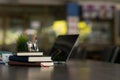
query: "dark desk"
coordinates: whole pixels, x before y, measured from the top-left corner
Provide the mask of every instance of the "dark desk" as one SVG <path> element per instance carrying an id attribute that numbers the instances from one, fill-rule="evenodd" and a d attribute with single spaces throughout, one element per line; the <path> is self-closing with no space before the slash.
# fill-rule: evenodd
<path id="1" fill-rule="evenodd" d="M 56 65 L 53 67 L 25 67 L 13 66 L 9 66 L 1 64 L 0 65 L 0 80 L 120 80 L 120 64 L 105 63 L 101 62 L 93 61 L 80 61 L 82 62 L 78 61 L 74 62 L 75 61 L 71 61 L 69 62 L 65 65 Z"/>

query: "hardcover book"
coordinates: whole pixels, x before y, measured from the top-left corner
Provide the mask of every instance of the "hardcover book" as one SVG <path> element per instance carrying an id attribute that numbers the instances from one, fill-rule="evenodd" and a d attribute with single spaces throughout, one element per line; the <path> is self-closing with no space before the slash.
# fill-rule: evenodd
<path id="1" fill-rule="evenodd" d="M 9 60 L 8 65 L 13 66 L 24 66 L 37 67 L 47 67 L 54 66 L 54 63 L 52 62 L 22 62 L 14 61 L 10 61 Z"/>
<path id="2" fill-rule="evenodd" d="M 13 55 L 9 57 L 9 60 L 12 61 L 25 62 L 35 62 L 48 61 L 52 61 L 51 56 L 36 56 L 38 57 L 30 56 L 21 56 Z"/>
<path id="3" fill-rule="evenodd" d="M 19 52 L 15 54 L 18 56 L 43 56 L 43 52 Z"/>
<path id="4" fill-rule="evenodd" d="M 9 60 L 8 65 L 13 66 L 26 66 L 37 67 L 41 67 L 41 63 L 39 62 L 31 62 L 33 63 L 27 62 L 22 62 L 14 61 L 10 61 Z"/>

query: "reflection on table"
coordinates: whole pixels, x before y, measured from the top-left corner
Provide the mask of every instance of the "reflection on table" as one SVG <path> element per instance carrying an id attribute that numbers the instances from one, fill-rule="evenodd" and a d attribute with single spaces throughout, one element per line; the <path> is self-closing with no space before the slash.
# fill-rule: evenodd
<path id="1" fill-rule="evenodd" d="M 88 61 L 70 61 L 65 64 L 55 64 L 55 66 L 53 67 L 29 67 L 13 66 L 9 66 L 2 64 L 0 64 L 0 80 L 119 80 L 120 78 L 119 73 L 120 75 L 120 64 L 109 63 L 94 61 L 86 60 Z"/>

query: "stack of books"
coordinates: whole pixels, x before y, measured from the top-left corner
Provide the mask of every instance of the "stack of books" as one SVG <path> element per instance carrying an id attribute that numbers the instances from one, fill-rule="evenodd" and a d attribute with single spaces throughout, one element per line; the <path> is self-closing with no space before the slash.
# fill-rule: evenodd
<path id="1" fill-rule="evenodd" d="M 8 65 L 15 66 L 38 66 L 42 67 L 43 66 L 44 67 L 49 66 L 53 66 L 54 64 L 51 58 L 51 56 L 43 56 L 43 52 L 19 52 L 14 55 L 10 56 L 9 55 L 9 60 Z"/>

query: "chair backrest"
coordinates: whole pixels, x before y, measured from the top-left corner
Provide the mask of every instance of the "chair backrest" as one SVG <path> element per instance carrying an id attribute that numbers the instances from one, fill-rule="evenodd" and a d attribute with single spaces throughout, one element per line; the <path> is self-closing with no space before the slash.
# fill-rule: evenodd
<path id="1" fill-rule="evenodd" d="M 87 59 L 86 58 L 87 51 L 86 47 L 84 47 L 76 46 L 74 49 L 70 59 L 79 60 Z"/>
<path id="2" fill-rule="evenodd" d="M 113 57 L 111 61 L 113 63 L 119 63 L 120 65 L 120 47 L 117 47 L 114 53 Z"/>
<path id="3" fill-rule="evenodd" d="M 82 60 L 86 59 L 87 51 L 86 47 L 80 47 L 79 49 L 78 47 L 76 54 L 74 55 L 74 59 Z"/>
<path id="4" fill-rule="evenodd" d="M 119 59 L 120 57 L 120 56 L 119 52 L 120 54 L 120 48 L 119 47 L 115 47 L 117 48 L 115 49 L 114 54 L 111 60 L 112 63 L 119 62 L 120 63 Z"/>
<path id="5" fill-rule="evenodd" d="M 108 62 L 113 62 L 112 59 L 117 48 L 116 46 L 109 46 L 105 48 L 104 49 L 102 54 L 103 54 L 101 61 Z"/>

